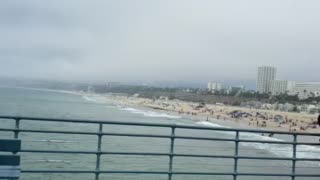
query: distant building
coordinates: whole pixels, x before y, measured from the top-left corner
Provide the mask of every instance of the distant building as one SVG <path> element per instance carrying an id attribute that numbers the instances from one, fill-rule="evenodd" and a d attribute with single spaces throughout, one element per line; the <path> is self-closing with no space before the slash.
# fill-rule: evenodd
<path id="1" fill-rule="evenodd" d="M 215 90 L 219 91 L 223 89 L 223 85 L 220 83 L 213 83 L 212 88 L 213 86 L 213 90 Z"/>
<path id="2" fill-rule="evenodd" d="M 320 95 L 320 82 L 305 82 L 301 83 L 296 83 L 295 87 L 294 87 L 292 92 L 299 95 L 299 99 L 306 99 L 310 97 L 316 97 Z"/>
<path id="3" fill-rule="evenodd" d="M 276 75 L 277 69 L 274 67 L 264 66 L 260 66 L 262 67 L 258 67 L 257 78 L 256 87 L 256 91 L 260 93 L 270 93 L 271 91 L 271 81 L 275 80 L 276 79 Z"/>
<path id="4" fill-rule="evenodd" d="M 212 83 L 210 82 L 208 82 L 207 87 L 208 91 L 211 91 L 212 87 Z"/>
<path id="5" fill-rule="evenodd" d="M 89 85 L 87 88 L 87 93 L 94 93 L 95 91 L 93 87 Z"/>
<path id="6" fill-rule="evenodd" d="M 304 82 L 302 83 L 296 83 L 294 90 L 298 92 L 305 92 L 303 91 L 310 92 L 320 92 L 320 82 Z"/>
<path id="7" fill-rule="evenodd" d="M 245 91 L 245 86 L 243 85 L 239 85 L 241 86 L 230 86 L 227 88 L 227 92 L 228 94 L 233 93 L 240 93 L 244 91 Z"/>
<path id="8" fill-rule="evenodd" d="M 219 91 L 223 89 L 223 85 L 221 83 L 213 82 L 209 82 L 208 85 L 208 90 L 211 91 Z"/>
<path id="9" fill-rule="evenodd" d="M 229 90 L 233 92 L 236 91 L 243 90 L 241 91 L 245 90 L 245 86 L 243 85 L 239 85 L 241 86 L 231 86 L 230 85 Z"/>
<path id="10" fill-rule="evenodd" d="M 184 92 L 190 93 L 195 91 L 194 90 L 190 88 L 185 88 L 181 90 Z"/>
<path id="11" fill-rule="evenodd" d="M 293 91 L 294 87 L 295 87 L 295 83 L 294 81 L 280 80 L 272 80 L 270 84 L 271 87 L 271 91 L 272 95 L 277 95 L 287 93 Z"/>
<path id="12" fill-rule="evenodd" d="M 106 86 L 109 87 L 114 87 L 119 86 L 122 84 L 119 82 L 107 82 Z"/>

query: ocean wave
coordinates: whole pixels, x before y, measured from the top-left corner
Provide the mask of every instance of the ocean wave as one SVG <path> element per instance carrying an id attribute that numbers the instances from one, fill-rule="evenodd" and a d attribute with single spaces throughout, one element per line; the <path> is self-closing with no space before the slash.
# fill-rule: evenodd
<path id="1" fill-rule="evenodd" d="M 181 117 L 182 116 L 177 116 L 171 115 L 164 113 L 160 113 L 152 111 L 146 111 L 133 108 L 128 107 L 124 107 L 118 106 L 120 109 L 121 110 L 130 112 L 136 114 L 140 114 L 146 117 L 152 117 L 165 118 L 176 119 L 180 119 Z"/>
<path id="2" fill-rule="evenodd" d="M 293 157 L 293 146 L 291 145 L 280 144 L 260 143 L 248 143 L 244 142 L 239 144 L 242 146 L 249 147 L 254 149 L 263 150 L 267 151 L 272 154 L 281 157 L 285 157 L 289 158 Z M 320 148 L 312 146 L 306 145 L 298 145 L 297 147 L 297 151 L 296 156 L 299 158 L 318 158 L 320 155 Z M 240 139 L 254 140 L 273 141 L 278 142 L 285 141 L 285 140 L 267 136 L 251 133 L 249 133 L 244 132 L 240 133 Z M 212 127 L 221 128 L 230 128 L 232 127 L 224 126 L 210 122 L 206 122 L 202 121 L 204 122 L 198 122 L 195 124 L 199 125 Z M 217 131 L 217 133 L 222 133 L 227 134 L 234 137 L 235 133 L 231 131 Z M 320 166 L 320 163 L 317 163 L 318 166 Z"/>
<path id="3" fill-rule="evenodd" d="M 82 98 L 88 101 L 101 104 L 105 103 L 105 99 L 103 97 L 99 96 L 89 96 L 86 95 L 82 96 Z"/>
<path id="4" fill-rule="evenodd" d="M 197 122 L 194 124 L 200 125 L 213 127 L 224 128 L 229 128 L 231 127 L 224 126 L 217 124 L 205 121 L 199 121 L 201 122 Z"/>

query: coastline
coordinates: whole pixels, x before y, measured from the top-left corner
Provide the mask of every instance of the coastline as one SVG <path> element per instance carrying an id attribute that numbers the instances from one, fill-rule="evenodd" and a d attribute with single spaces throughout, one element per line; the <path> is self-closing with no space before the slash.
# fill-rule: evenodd
<path id="1" fill-rule="evenodd" d="M 96 97 L 103 98 L 96 102 L 102 103 L 109 102 L 115 105 L 140 109 L 141 108 L 163 113 L 192 120 L 196 122 L 201 122 L 205 121 L 212 122 L 222 125 L 229 126 L 233 128 L 253 129 L 264 130 L 269 130 L 289 132 L 297 132 L 320 133 L 320 127 L 313 128 L 309 125 L 318 117 L 315 115 L 301 113 L 285 112 L 268 110 L 258 109 L 253 109 L 242 107 L 228 106 L 213 104 L 209 104 L 199 107 L 199 103 L 187 102 L 179 100 L 175 100 L 159 99 L 155 100 L 133 96 L 128 96 L 124 94 L 113 93 L 107 94 L 101 94 L 81 92 L 60 90 L 56 90 L 40 88 L 18 87 L 13 87 L 0 85 L 0 87 L 9 88 L 30 89 L 28 90 L 44 91 L 77 95 L 84 97 Z M 237 111 L 246 114 L 250 114 L 253 116 L 247 117 L 233 117 L 231 113 Z M 287 122 L 283 123 L 276 122 L 272 117 L 279 115 L 285 118 Z M 258 113 L 262 116 L 257 117 L 254 115 Z"/>
<path id="2" fill-rule="evenodd" d="M 297 132 L 320 133 L 320 129 L 317 125 L 316 129 L 310 125 L 317 117 L 309 114 L 285 112 L 265 110 L 244 108 L 244 107 L 225 106 L 208 104 L 200 107 L 198 103 L 186 102 L 178 100 L 155 100 L 137 97 L 130 97 L 121 95 L 109 94 L 94 94 L 78 93 L 85 96 L 101 96 L 107 101 L 117 106 L 137 108 L 146 108 L 157 112 L 166 113 L 174 116 L 178 116 L 196 121 L 207 121 L 229 126 L 235 128 L 255 129 L 266 130 L 271 130 L 289 132 Z M 232 116 L 232 112 L 236 112 L 247 113 L 253 115 L 246 117 L 238 117 L 236 118 Z M 281 116 L 286 118 L 281 123 L 272 119 L 276 116 Z M 256 114 L 260 114 L 257 117 Z"/>

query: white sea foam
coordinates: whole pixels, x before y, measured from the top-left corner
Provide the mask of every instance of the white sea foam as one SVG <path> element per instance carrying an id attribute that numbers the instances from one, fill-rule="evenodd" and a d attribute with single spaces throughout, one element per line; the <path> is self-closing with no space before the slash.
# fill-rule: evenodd
<path id="1" fill-rule="evenodd" d="M 224 128 L 228 128 L 230 127 L 220 125 L 218 124 L 213 123 L 205 121 L 199 121 L 201 122 L 196 122 L 197 125 L 209 126 L 214 127 Z"/>
<path id="2" fill-rule="evenodd" d="M 181 116 L 177 116 L 171 115 L 164 113 L 160 113 L 152 111 L 147 111 L 133 108 L 127 107 L 119 107 L 120 109 L 121 110 L 130 112 L 136 114 L 140 114 L 146 117 L 155 117 L 164 118 L 177 119 L 181 118 Z"/>
<path id="3" fill-rule="evenodd" d="M 105 103 L 105 99 L 101 96 L 89 96 L 85 95 L 81 97 L 88 101 L 96 103 L 101 103 L 99 104 Z"/>
<path id="4" fill-rule="evenodd" d="M 280 144 L 260 143 L 242 143 L 239 145 L 243 146 L 256 149 L 268 151 L 270 153 L 280 157 L 286 157 L 291 158 L 293 155 L 292 150 L 293 152 L 293 146 L 291 145 Z M 304 145 L 299 145 L 301 146 L 297 146 L 297 152 L 296 156 L 299 158 L 318 158 L 320 155 L 320 148 L 312 146 Z M 274 141 L 279 142 L 284 141 L 284 140 L 272 137 L 265 136 L 253 133 L 240 133 L 240 138 L 243 139 L 253 140 Z M 199 125 L 222 128 L 229 128 L 231 127 L 224 126 L 217 124 L 209 122 L 198 122 L 195 124 Z M 234 137 L 235 133 L 234 132 L 222 131 L 218 131 L 216 132 L 227 134 Z M 320 163 L 317 163 L 318 166 L 320 166 Z"/>

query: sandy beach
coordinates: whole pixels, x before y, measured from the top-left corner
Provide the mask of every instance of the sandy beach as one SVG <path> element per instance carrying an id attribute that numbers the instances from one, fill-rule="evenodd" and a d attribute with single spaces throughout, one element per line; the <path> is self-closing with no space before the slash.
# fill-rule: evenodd
<path id="1" fill-rule="evenodd" d="M 129 97 L 121 95 L 106 95 L 107 100 L 116 105 L 124 106 L 125 107 L 150 108 L 157 111 L 163 111 L 184 117 L 187 117 L 196 121 L 219 121 L 222 123 L 231 123 L 240 128 L 245 128 L 262 129 L 292 132 L 301 132 L 320 133 L 320 127 L 313 123 L 317 121 L 317 115 L 306 114 L 302 113 L 297 113 L 276 111 L 245 108 L 241 107 L 227 106 L 220 104 L 203 104 L 173 100 L 161 99 L 155 100 L 137 97 Z"/>

